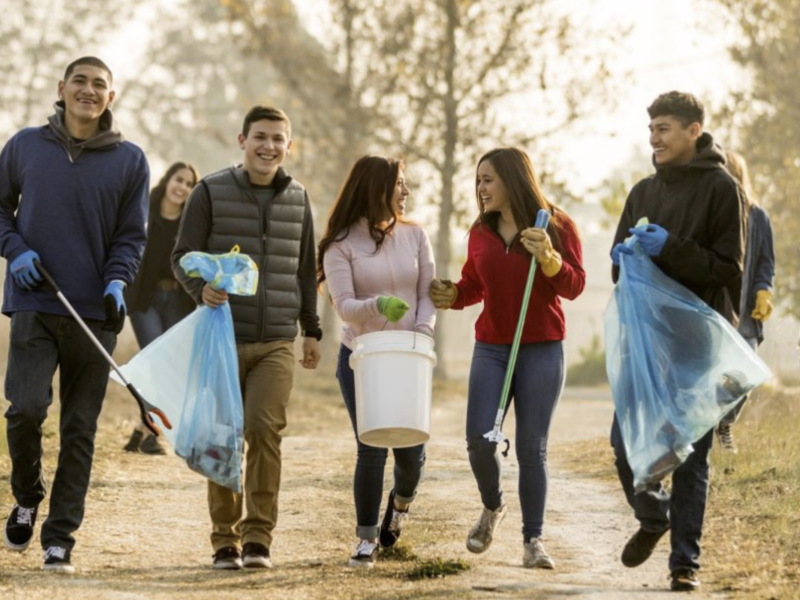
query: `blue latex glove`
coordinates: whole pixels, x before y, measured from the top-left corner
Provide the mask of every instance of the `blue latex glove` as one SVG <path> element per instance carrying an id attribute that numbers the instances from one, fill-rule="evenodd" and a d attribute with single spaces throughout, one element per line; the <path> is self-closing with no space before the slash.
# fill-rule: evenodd
<path id="1" fill-rule="evenodd" d="M 654 257 L 659 256 L 668 238 L 668 231 L 656 224 L 647 224 L 646 229 L 630 228 L 629 232 L 638 237 L 638 242 L 647 255 Z"/>
<path id="2" fill-rule="evenodd" d="M 32 290 L 42 283 L 43 279 L 41 275 L 35 267 L 34 261 L 40 262 L 38 253 L 32 250 L 28 250 L 21 254 L 10 263 L 10 271 L 17 285 L 23 289 L 28 290 Z"/>
<path id="3" fill-rule="evenodd" d="M 621 242 L 616 244 L 612 249 L 611 253 L 611 257 L 612 261 L 615 266 L 620 266 L 620 254 L 633 255 L 633 250 Z"/>
<path id="4" fill-rule="evenodd" d="M 104 306 L 106 318 L 102 328 L 108 331 L 112 331 L 116 334 L 120 333 L 123 327 L 126 314 L 126 307 L 123 294 L 124 286 L 122 281 L 115 280 L 109 283 L 106 287 L 104 293 Z"/>

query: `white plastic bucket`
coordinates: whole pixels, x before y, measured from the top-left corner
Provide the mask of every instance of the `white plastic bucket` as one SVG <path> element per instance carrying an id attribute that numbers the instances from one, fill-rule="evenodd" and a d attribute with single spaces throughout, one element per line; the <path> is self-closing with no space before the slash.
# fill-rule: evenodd
<path id="1" fill-rule="evenodd" d="M 433 350 L 434 340 L 427 335 L 406 331 L 383 331 L 365 334 L 354 339 L 350 363 L 355 375 L 356 411 L 359 438 L 362 443 L 372 446 L 391 448 L 411 447 L 426 442 L 430 436 L 430 419 L 433 371 L 437 358 Z"/>

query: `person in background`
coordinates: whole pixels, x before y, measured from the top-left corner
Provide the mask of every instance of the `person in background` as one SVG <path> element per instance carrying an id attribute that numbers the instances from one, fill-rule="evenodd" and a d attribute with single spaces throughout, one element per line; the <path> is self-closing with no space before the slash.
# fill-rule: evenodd
<path id="1" fill-rule="evenodd" d="M 435 279 L 429 292 L 437 308 L 461 309 L 482 301 L 484 306 L 476 324 L 476 342 L 470 370 L 466 430 L 469 459 L 484 507 L 466 539 L 467 550 L 479 554 L 489 549 L 497 528 L 507 513 L 501 482 L 501 462 L 497 443 L 484 436 L 493 429 L 532 258 L 538 263 L 510 391 L 516 417 L 515 447 L 519 465 L 518 492 L 522 511 L 523 565 L 529 568 L 553 569 L 555 564 L 544 548 L 543 531 L 548 479 L 546 465 L 549 427 L 565 381 L 564 343 L 565 321 L 560 298 L 576 299 L 585 287 L 581 245 L 577 228 L 566 212 L 549 201 L 542 191 L 527 153 L 515 148 L 499 148 L 486 153 L 478 163 L 475 189 L 479 215 L 470 229 L 467 260 L 458 283 Z M 552 218 L 546 230 L 533 227 L 539 209 L 550 211 Z"/>
<path id="2" fill-rule="evenodd" d="M 172 258 L 174 274 L 195 302 L 215 309 L 230 301 L 235 334 L 244 407 L 245 462 L 242 495 L 209 480 L 208 501 L 212 525 L 213 569 L 272 568 L 270 549 L 277 520 L 282 461 L 281 444 L 294 377 L 294 342 L 300 325 L 303 338 L 301 366 L 315 370 L 320 360 L 319 341 L 322 337 L 317 310 L 313 217 L 307 190 L 281 166 L 292 149 L 292 128 L 287 114 L 273 106 L 253 106 L 245 116 L 238 142 L 243 155 L 243 165 L 225 168 L 202 179 L 189 196 L 182 218 Z M 188 252 L 228 253 L 235 244 L 259 266 L 258 288 L 254 296 L 229 295 L 198 278 L 189 277 L 179 263 Z"/>
<path id="3" fill-rule="evenodd" d="M 726 150 L 726 168 L 742 187 L 748 207 L 747 239 L 740 305 L 738 330 L 754 351 L 764 340 L 764 324 L 770 317 L 773 311 L 773 284 L 775 272 L 775 259 L 772 226 L 768 215 L 764 208 L 760 206 L 752 188 L 746 161 L 740 154 Z M 717 429 L 721 449 L 736 453 L 732 429 L 747 399 L 746 396 L 719 422 Z"/>
<path id="4" fill-rule="evenodd" d="M 189 314 L 195 307 L 195 303 L 176 280 L 172 270 L 171 255 L 176 240 L 180 218 L 189 194 L 199 180 L 198 171 L 191 165 L 184 162 L 176 162 L 171 165 L 158 183 L 150 192 L 150 204 L 147 231 L 147 241 L 139 270 L 133 283 L 126 290 L 125 297 L 130 319 L 139 348 L 143 349 L 158 337 Z M 162 436 L 155 436 L 143 424 L 138 424 L 124 448 L 125 451 L 157 455 L 167 454 Z"/>
<path id="5" fill-rule="evenodd" d="M 42 427 L 53 399 L 52 380 L 58 367 L 60 380 L 59 462 L 51 485 L 49 513 L 40 530 L 46 572 L 74 573 L 71 556 L 75 543 L 74 533 L 82 524 L 93 459 L 95 436 L 109 377 L 109 364 L 65 306 L 43 282 L 40 265 L 50 273 L 71 305 L 107 352 L 112 353 L 125 319 L 124 287 L 133 281 L 144 245 L 149 169 L 144 152 L 118 132 L 110 107 L 115 96 L 111 71 L 99 58 L 88 56 L 72 61 L 58 85 L 58 100 L 46 126 L 23 129 L 10 139 L 0 155 L 0 254 L 8 261 L 2 312 L 11 318 L 10 341 L 4 393 L 11 404 L 5 414 L 11 467 L 10 484 L 16 502 L 4 527 L 4 542 L 8 549 L 23 553 L 31 542 L 40 505 L 47 493 L 43 466 Z"/>
<path id="6" fill-rule="evenodd" d="M 735 326 L 738 317 L 744 255 L 746 206 L 740 187 L 724 167 L 725 158 L 721 149 L 703 129 L 705 111 L 701 102 L 691 94 L 674 91 L 659 95 L 647 109 L 655 174 L 640 181 L 631 189 L 622 212 L 611 251 L 612 279 L 616 284 L 620 271 L 620 255 L 634 252 L 623 243 L 634 232 L 642 249 L 665 274 L 690 290 Z M 687 460 L 673 471 L 671 492 L 658 482 L 637 495 L 616 415 L 612 424 L 611 439 L 619 479 L 627 500 L 640 526 L 624 547 L 620 560 L 628 568 L 638 567 L 650 557 L 659 540 L 669 529 L 671 548 L 669 563 L 671 590 L 690 591 L 700 587 L 698 576 L 701 538 L 709 486 L 709 454 L 713 441 L 713 427 L 695 442 Z M 644 216 L 651 223 L 643 230 L 634 228 Z"/>
<path id="7" fill-rule="evenodd" d="M 387 449 L 369 446 L 358 440 L 354 373 L 349 364 L 353 339 L 362 334 L 384 330 L 415 331 L 432 337 L 436 312 L 427 291 L 434 276 L 434 262 L 429 238 L 420 226 L 404 218 L 408 192 L 402 161 L 378 156 L 365 156 L 357 161 L 348 175 L 331 210 L 325 233 L 319 245 L 317 264 L 317 285 L 326 282 L 334 308 L 342 320 L 342 338 L 336 374 L 357 441 L 357 456 L 353 487 L 356 511 L 358 541 L 348 563 L 352 567 L 374 567 L 379 545 L 386 547 L 394 545 L 408 517 L 410 504 L 415 500 L 425 461 L 425 444 L 407 448 L 394 448 L 394 485 L 389 494 L 383 521 L 379 523 Z"/>

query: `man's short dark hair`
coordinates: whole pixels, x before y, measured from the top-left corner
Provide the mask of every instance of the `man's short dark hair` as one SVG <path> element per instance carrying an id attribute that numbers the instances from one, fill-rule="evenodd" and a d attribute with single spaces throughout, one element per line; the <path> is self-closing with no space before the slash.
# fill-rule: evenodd
<path id="1" fill-rule="evenodd" d="M 671 116 L 680 121 L 684 128 L 696 122 L 703 126 L 704 121 L 705 111 L 703 104 L 692 94 L 675 91 L 670 92 L 659 95 L 647 109 L 650 118 L 653 119 L 659 116 Z"/>
<path id="2" fill-rule="evenodd" d="M 242 129 L 242 133 L 245 138 L 248 136 L 251 125 L 256 122 L 262 120 L 267 120 L 285 123 L 287 138 L 291 139 L 291 124 L 287 115 L 281 110 L 275 107 L 269 106 L 254 106 L 245 116 Z"/>
<path id="3" fill-rule="evenodd" d="M 99 68 L 104 70 L 108 73 L 109 79 L 109 85 L 113 80 L 113 76 L 111 70 L 103 61 L 96 57 L 92 56 L 84 56 L 74 61 L 67 66 L 64 76 L 64 81 L 66 82 L 76 67 L 82 65 L 87 65 Z"/>

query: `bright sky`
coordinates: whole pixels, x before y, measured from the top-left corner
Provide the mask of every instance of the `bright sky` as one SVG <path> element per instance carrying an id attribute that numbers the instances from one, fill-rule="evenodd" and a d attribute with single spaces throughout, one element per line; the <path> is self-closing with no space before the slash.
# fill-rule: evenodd
<path id="1" fill-rule="evenodd" d="M 582 18 L 590 17 L 593 22 L 614 25 L 633 24 L 633 30 L 621 55 L 620 66 L 632 71 L 632 77 L 619 88 L 616 108 L 591 120 L 589 127 L 592 131 L 579 133 L 564 140 L 557 152 L 562 177 L 580 192 L 599 183 L 627 164 L 635 154 L 649 156 L 646 107 L 660 93 L 674 89 L 696 93 L 710 108 L 718 105 L 742 75 L 727 57 L 726 46 L 729 41 L 721 25 L 721 11 L 708 0 L 559 0 L 559 8 Z M 103 55 L 111 57 L 111 66 L 122 80 L 137 69 L 132 59 L 131 49 L 141 45 L 144 31 L 134 23 L 116 39 Z M 312 32 L 323 38 L 331 21 L 326 0 L 294 0 Z M 514 123 L 529 117 L 522 113 L 508 115 Z M 712 133 L 715 125 L 709 122 Z"/>

